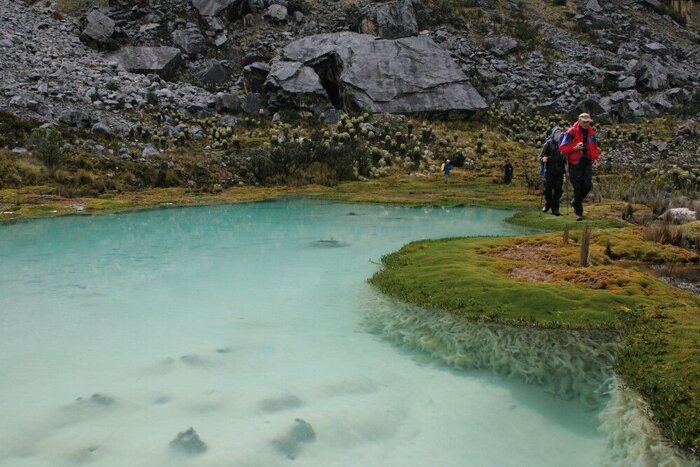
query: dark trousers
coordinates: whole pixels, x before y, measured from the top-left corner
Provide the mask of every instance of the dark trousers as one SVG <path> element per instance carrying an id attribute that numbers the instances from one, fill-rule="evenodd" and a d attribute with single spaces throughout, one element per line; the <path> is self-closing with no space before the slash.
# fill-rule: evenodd
<path id="1" fill-rule="evenodd" d="M 552 173 L 548 172 L 545 174 L 544 189 L 544 195 L 546 207 L 551 208 L 553 213 L 559 211 L 561 197 L 563 192 L 563 181 L 564 173 Z"/>
<path id="2" fill-rule="evenodd" d="M 583 201 L 591 190 L 592 186 L 592 165 L 589 160 L 584 161 L 582 160 L 576 165 L 569 164 L 570 179 L 574 190 L 574 196 L 573 205 L 576 215 L 581 216 L 583 215 Z"/>
<path id="3" fill-rule="evenodd" d="M 513 173 L 512 170 L 506 170 L 504 174 L 504 183 L 508 185 L 511 184 L 512 180 Z"/>

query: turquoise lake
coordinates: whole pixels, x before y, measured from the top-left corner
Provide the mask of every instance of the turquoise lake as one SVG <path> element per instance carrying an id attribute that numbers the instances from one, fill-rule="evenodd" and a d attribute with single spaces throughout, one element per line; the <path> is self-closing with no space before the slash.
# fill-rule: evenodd
<path id="1" fill-rule="evenodd" d="M 480 371 L 453 371 L 365 331 L 361 321 L 367 310 L 391 306 L 365 281 L 377 270 L 379 258 L 412 240 L 473 235 L 511 235 L 522 231 L 504 222 L 511 212 L 479 208 L 448 209 L 349 204 L 300 199 L 285 199 L 277 201 L 223 206 L 163 209 L 116 215 L 47 219 L 0 226 L 0 467 L 51 466 L 375 466 L 379 467 L 434 466 L 596 466 L 605 450 L 605 437 L 597 431 L 597 412 L 546 394 L 541 388 Z M 170 447 L 169 442 L 192 426 L 207 447 L 201 454 Z M 283 444 L 296 427 L 302 419 L 312 427 L 316 437 L 297 444 L 292 451 Z"/>

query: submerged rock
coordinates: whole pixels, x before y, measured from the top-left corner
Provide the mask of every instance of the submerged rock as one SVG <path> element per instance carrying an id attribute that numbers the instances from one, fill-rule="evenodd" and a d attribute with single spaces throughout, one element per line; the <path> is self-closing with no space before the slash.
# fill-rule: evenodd
<path id="1" fill-rule="evenodd" d="M 302 402 L 297 396 L 291 395 L 285 395 L 280 397 L 264 399 L 261 403 L 261 410 L 268 412 L 273 412 L 285 410 L 302 406 Z"/>
<path id="2" fill-rule="evenodd" d="M 332 239 L 322 239 L 311 243 L 311 246 L 315 247 L 328 248 L 340 248 L 344 247 L 349 246 L 349 243 L 338 240 Z"/>
<path id="3" fill-rule="evenodd" d="M 300 419 L 295 419 L 295 425 L 289 430 L 287 434 L 274 440 L 273 444 L 278 451 L 286 456 L 290 459 L 295 459 L 298 453 L 301 444 L 315 441 L 316 437 L 315 432 L 310 424 L 304 420 Z"/>
<path id="4" fill-rule="evenodd" d="M 96 393 L 91 396 L 87 398 L 80 397 L 76 398 L 76 403 L 83 405 L 89 405 L 105 407 L 113 405 L 115 403 L 115 399 L 113 397 L 100 393 Z"/>
<path id="5" fill-rule="evenodd" d="M 91 396 L 89 400 L 93 403 L 97 405 L 104 406 L 109 406 L 114 404 L 116 400 L 110 396 L 98 393 L 96 393 Z"/>
<path id="6" fill-rule="evenodd" d="M 189 429 L 183 432 L 179 432 L 176 436 L 170 443 L 170 447 L 190 455 L 200 454 L 206 451 L 207 446 L 200 438 L 196 431 L 191 426 Z"/>

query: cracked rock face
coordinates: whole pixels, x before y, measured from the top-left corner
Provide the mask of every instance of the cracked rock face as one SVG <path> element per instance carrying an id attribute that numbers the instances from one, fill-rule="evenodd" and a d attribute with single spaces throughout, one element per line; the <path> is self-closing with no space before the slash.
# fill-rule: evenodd
<path id="1" fill-rule="evenodd" d="M 280 58 L 273 63 L 268 84 L 275 82 L 281 90 L 293 89 L 299 85 L 299 70 L 306 70 L 304 83 L 317 90 L 316 80 L 307 69 L 312 68 L 334 104 L 338 105 L 333 94 L 337 94 L 344 105 L 351 108 L 373 112 L 405 113 L 450 111 L 454 110 L 473 111 L 486 108 L 487 104 L 470 83 L 460 67 L 447 52 L 426 35 L 392 40 L 383 40 L 367 35 L 345 32 L 309 36 L 293 42 L 283 49 Z"/>

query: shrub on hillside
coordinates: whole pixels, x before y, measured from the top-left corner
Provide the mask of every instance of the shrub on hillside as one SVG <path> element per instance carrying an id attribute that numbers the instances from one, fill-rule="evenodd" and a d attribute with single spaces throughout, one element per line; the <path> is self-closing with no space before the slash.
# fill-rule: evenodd
<path id="1" fill-rule="evenodd" d="M 338 181 L 355 179 L 359 176 L 368 176 L 371 168 L 371 157 L 369 152 L 365 147 L 355 140 L 351 139 L 335 143 L 330 143 L 312 139 L 306 139 L 302 141 L 289 141 L 274 146 L 268 149 L 259 148 L 249 153 L 249 168 L 258 182 L 266 184 L 302 182 L 307 177 L 305 173 L 314 165 L 313 173 L 324 173 L 328 180 L 315 180 L 322 183 L 332 184 Z M 323 171 L 318 167 L 323 166 Z"/>
<path id="2" fill-rule="evenodd" d="M 55 126 L 51 126 L 44 128 L 37 128 L 31 132 L 30 142 L 40 159 L 49 169 L 53 169 L 60 162 L 65 151 L 66 142 L 61 133 Z"/>

